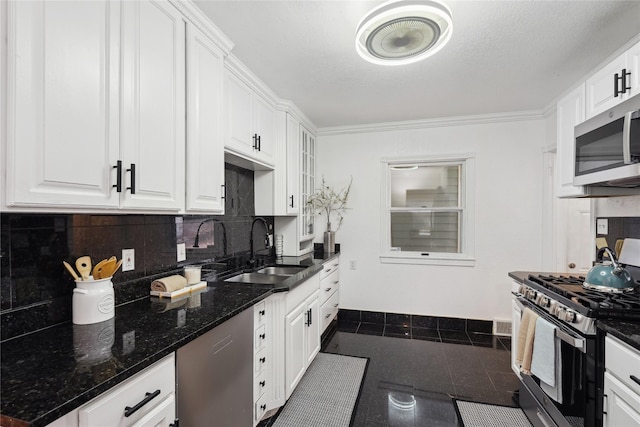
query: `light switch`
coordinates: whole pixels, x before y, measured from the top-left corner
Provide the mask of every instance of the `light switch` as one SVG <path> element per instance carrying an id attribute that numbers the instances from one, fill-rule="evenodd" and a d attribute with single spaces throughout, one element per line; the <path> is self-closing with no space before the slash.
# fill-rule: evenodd
<path id="1" fill-rule="evenodd" d="M 607 235 L 608 233 L 608 219 L 606 218 L 598 218 L 597 220 L 596 229 L 596 233 L 602 235 Z"/>

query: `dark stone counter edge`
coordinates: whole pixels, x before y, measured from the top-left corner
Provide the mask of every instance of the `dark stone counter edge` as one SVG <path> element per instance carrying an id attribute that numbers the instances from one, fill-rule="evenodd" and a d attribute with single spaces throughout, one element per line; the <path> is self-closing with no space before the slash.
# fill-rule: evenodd
<path id="1" fill-rule="evenodd" d="M 639 351 L 640 351 L 640 322 L 609 320 L 599 320 L 597 323 L 597 327 L 603 331 L 619 339 Z"/>
<path id="2" fill-rule="evenodd" d="M 238 307 L 230 312 L 210 323 L 203 325 L 199 330 L 184 337 L 136 364 L 97 386 L 81 393 L 75 398 L 45 413 L 30 421 L 14 418 L 9 414 L 0 414 L 1 425 L 7 425 L 43 427 L 72 411 L 80 407 L 101 394 L 109 390 L 155 363 L 190 342 L 264 299 L 276 292 L 286 292 L 293 289 L 322 270 L 324 263 L 337 257 L 341 254 L 339 252 L 332 254 L 325 254 L 322 259 L 315 259 L 313 264 L 306 269 L 284 281 L 280 286 L 266 287 L 262 295 Z"/>
<path id="3" fill-rule="evenodd" d="M 603 331 L 614 336 L 638 350 L 640 350 L 640 322 L 608 319 L 596 321 L 597 327 Z M 522 284 L 529 274 L 550 274 L 548 273 L 543 273 L 519 271 L 508 272 L 509 276 Z M 558 273 L 550 273 L 554 275 Z"/>

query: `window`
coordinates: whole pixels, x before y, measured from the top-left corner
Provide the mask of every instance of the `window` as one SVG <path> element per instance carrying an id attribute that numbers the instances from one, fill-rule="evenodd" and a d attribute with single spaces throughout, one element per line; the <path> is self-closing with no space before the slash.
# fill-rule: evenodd
<path id="1" fill-rule="evenodd" d="M 464 154 L 461 155 L 395 159 L 383 159 L 381 163 L 383 188 L 382 229 L 383 234 L 381 262 L 469 266 L 474 266 L 473 247 L 473 194 L 474 154 Z"/>

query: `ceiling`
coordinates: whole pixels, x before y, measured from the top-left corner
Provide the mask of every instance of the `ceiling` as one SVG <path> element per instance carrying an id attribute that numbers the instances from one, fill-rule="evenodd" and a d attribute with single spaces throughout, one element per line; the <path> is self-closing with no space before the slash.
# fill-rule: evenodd
<path id="1" fill-rule="evenodd" d="M 292 101 L 319 128 L 474 115 L 526 111 L 540 111 L 550 106 L 558 96 L 640 32 L 640 1 L 483 1 L 464 1 L 444 0 L 453 15 L 453 35 L 448 45 L 435 55 L 420 62 L 403 66 L 380 66 L 365 61 L 356 53 L 354 35 L 360 19 L 381 1 L 334 0 L 330 1 L 245 1 L 195 0 L 195 4 L 236 44 L 231 52 L 280 97 Z"/>

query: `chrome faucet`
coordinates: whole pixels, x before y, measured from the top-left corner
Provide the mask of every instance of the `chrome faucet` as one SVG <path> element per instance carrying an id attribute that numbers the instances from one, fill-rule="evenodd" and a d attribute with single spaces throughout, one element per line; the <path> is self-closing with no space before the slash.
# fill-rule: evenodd
<path id="1" fill-rule="evenodd" d="M 267 222 L 264 218 L 260 217 L 256 217 L 252 222 L 251 226 L 250 237 L 250 262 L 252 265 L 255 263 L 254 244 L 253 238 L 254 226 L 257 222 L 261 221 L 263 223 L 265 230 L 265 248 L 270 248 L 269 235 L 269 226 Z"/>
<path id="2" fill-rule="evenodd" d="M 227 241 L 226 228 L 223 222 L 215 218 L 210 218 L 201 222 L 197 230 L 193 246 L 195 248 L 199 248 L 199 233 L 202 225 L 208 222 L 218 223 L 221 225 L 223 233 L 223 255 L 227 255 Z"/>

